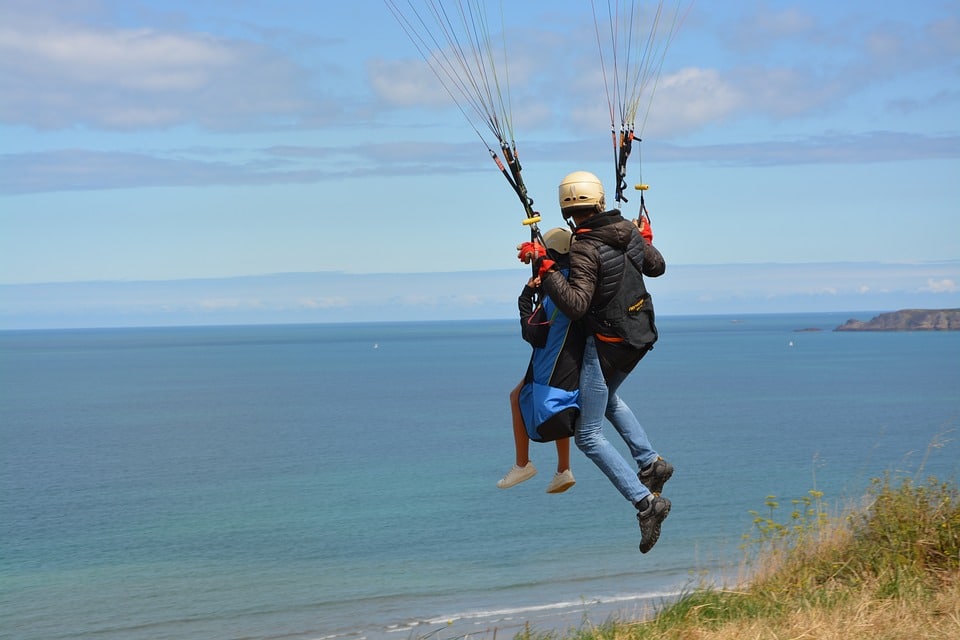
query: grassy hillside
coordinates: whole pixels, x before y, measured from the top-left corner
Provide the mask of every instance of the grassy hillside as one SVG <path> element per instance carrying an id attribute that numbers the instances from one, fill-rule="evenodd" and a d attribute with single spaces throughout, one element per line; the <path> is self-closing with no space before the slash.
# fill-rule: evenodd
<path id="1" fill-rule="evenodd" d="M 815 492 L 793 504 L 786 522 L 776 520 L 781 507 L 772 495 L 767 502 L 768 514 L 755 513 L 755 532 L 744 541 L 752 561 L 747 585 L 734 589 L 701 588 L 690 592 L 645 622 L 620 621 L 574 631 L 566 635 L 538 634 L 534 629 L 518 635 L 521 640 L 645 640 L 649 639 L 704 640 L 783 639 L 960 640 L 960 498 L 956 485 L 932 478 L 921 484 L 908 479 L 896 483 L 887 477 L 875 480 L 863 503 L 842 516 L 829 517 L 823 509 L 821 493 Z"/>

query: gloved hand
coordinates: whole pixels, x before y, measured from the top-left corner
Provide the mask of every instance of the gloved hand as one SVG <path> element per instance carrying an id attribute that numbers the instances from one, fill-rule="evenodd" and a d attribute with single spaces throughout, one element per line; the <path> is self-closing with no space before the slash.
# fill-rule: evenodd
<path id="1" fill-rule="evenodd" d="M 539 261 L 537 267 L 538 279 L 542 278 L 546 272 L 553 268 L 555 264 L 555 261 L 550 259 L 543 259 Z"/>
<path id="2" fill-rule="evenodd" d="M 535 261 L 546 256 L 546 249 L 537 242 L 528 241 L 517 246 L 518 252 L 518 259 L 523 263 L 528 264 L 532 261 Z"/>
<path id="3" fill-rule="evenodd" d="M 640 218 L 636 222 L 641 235 L 648 244 L 653 244 L 653 234 L 651 226 L 646 215 L 641 214 Z"/>

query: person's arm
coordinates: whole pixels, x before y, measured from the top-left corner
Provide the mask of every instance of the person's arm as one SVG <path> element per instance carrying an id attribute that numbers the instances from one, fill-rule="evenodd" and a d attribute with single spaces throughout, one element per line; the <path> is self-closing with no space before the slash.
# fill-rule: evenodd
<path id="1" fill-rule="evenodd" d="M 521 335 L 523 339 L 534 347 L 545 347 L 549 326 L 549 321 L 541 317 L 543 313 L 537 313 L 534 304 L 534 297 L 537 290 L 535 278 L 531 278 L 525 286 L 518 300 L 518 306 L 520 315 Z"/>
<path id="2" fill-rule="evenodd" d="M 566 279 L 556 266 L 555 261 L 546 257 L 546 251 L 539 243 L 533 242 L 522 243 L 519 247 L 518 259 L 527 264 L 531 262 L 535 264 L 541 287 L 563 314 L 573 321 L 577 320 L 584 316 L 590 308 L 600 271 L 599 254 L 590 242 L 583 241 L 571 245 L 569 275 Z"/>
<path id="3" fill-rule="evenodd" d="M 525 324 L 533 312 L 534 306 L 533 300 L 536 290 L 532 283 L 534 279 L 532 277 L 525 285 L 518 299 L 518 307 L 521 323 Z"/>
<path id="4" fill-rule="evenodd" d="M 644 276 L 654 277 L 658 277 L 664 274 L 666 268 L 664 258 L 658 249 L 651 244 L 645 242 L 643 249 L 643 257 L 642 272 Z"/>
<path id="5" fill-rule="evenodd" d="M 665 261 L 660 251 L 653 246 L 653 233 L 649 220 L 644 213 L 641 217 L 633 221 L 637 227 L 644 242 L 642 271 L 643 275 L 651 277 L 657 277 L 661 275 L 665 272 Z"/>
<path id="6" fill-rule="evenodd" d="M 589 309 L 596 289 L 598 275 L 600 271 L 599 255 L 586 241 L 571 246 L 569 275 L 566 279 L 558 269 L 554 268 L 541 272 L 541 286 L 546 294 L 550 297 L 563 314 L 573 321 L 583 318 Z"/>

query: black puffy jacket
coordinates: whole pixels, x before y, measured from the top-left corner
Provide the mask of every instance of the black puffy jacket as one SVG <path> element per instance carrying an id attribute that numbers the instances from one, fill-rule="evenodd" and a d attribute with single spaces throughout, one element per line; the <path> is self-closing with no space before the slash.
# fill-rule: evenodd
<path id="1" fill-rule="evenodd" d="M 597 215 L 582 223 L 575 231 L 570 250 L 570 268 L 569 277 L 565 279 L 557 270 L 550 270 L 542 276 L 542 287 L 563 313 L 572 320 L 578 320 L 587 314 L 590 309 L 601 306 L 615 293 L 622 276 L 624 262 L 620 256 L 635 235 L 639 235 L 639 231 L 634 223 L 622 217 L 619 210 L 614 209 Z M 665 273 L 665 263 L 661 254 L 654 246 L 644 243 L 643 275 L 656 277 Z M 619 251 L 601 251 L 599 243 L 613 247 Z M 581 242 L 580 239 L 587 237 L 600 242 Z"/>

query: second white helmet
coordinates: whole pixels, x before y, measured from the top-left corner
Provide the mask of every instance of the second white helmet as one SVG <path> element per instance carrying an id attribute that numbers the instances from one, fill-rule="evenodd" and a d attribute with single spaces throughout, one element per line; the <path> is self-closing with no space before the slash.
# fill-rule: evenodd
<path id="1" fill-rule="evenodd" d="M 546 231 L 543 235 L 544 244 L 546 248 L 555 252 L 561 255 L 569 253 L 572 234 L 569 228 L 561 227 L 557 227 Z"/>

